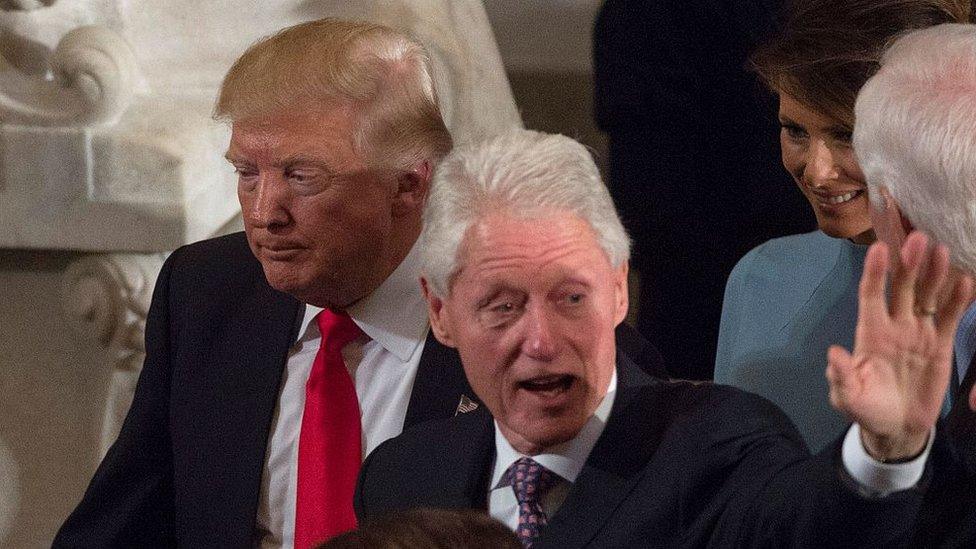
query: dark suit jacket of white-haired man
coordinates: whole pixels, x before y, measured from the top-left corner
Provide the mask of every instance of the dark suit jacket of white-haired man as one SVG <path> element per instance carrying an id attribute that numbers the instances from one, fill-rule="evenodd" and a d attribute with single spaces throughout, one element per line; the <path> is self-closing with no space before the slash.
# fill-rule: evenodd
<path id="1" fill-rule="evenodd" d="M 485 406 L 472 414 L 419 426 L 381 445 L 363 464 L 354 504 L 361 520 L 409 507 L 467 507 L 485 509 L 534 547 L 724 547 L 783 546 L 888 547 L 906 543 L 926 481 L 927 445 L 940 410 L 942 393 L 925 390 L 943 377 L 952 332 L 965 305 L 966 280 L 938 310 L 946 321 L 935 329 L 920 330 L 931 318 L 908 310 L 885 309 L 885 255 L 880 247 L 868 255 L 861 317 L 853 355 L 834 347 L 828 369 L 833 403 L 857 422 L 835 444 L 812 458 L 790 421 L 768 400 L 728 387 L 648 378 L 613 348 L 613 330 L 626 313 L 627 238 L 587 150 L 570 139 L 521 130 L 451 153 L 439 167 L 425 211 L 423 282 L 433 333 L 444 344 L 458 349 L 467 379 Z M 898 304 L 942 290 L 943 278 L 910 285 L 921 266 L 944 273 L 944 247 L 930 254 L 922 236 L 905 244 L 913 259 L 891 282 Z M 905 359 L 914 357 L 919 368 L 904 369 Z"/>
<path id="2" fill-rule="evenodd" d="M 862 89 L 857 100 L 854 146 L 872 195 L 873 224 L 878 237 L 895 250 L 913 228 L 922 230 L 947 245 L 951 255 L 951 276 L 976 275 L 976 25 L 950 24 L 910 33 L 892 44 L 886 52 L 878 72 Z M 954 464 L 938 471 L 923 509 L 916 545 L 928 547 L 976 547 L 976 414 L 972 410 L 976 397 L 973 387 L 976 377 L 976 306 L 970 306 L 960 325 L 956 339 L 953 375 L 956 387 L 950 412 L 943 426 L 950 436 L 932 450 L 945 463 Z"/>

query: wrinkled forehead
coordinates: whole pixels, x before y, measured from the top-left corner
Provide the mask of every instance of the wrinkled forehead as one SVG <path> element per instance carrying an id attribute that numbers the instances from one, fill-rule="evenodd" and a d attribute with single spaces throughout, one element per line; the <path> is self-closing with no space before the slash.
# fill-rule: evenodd
<path id="1" fill-rule="evenodd" d="M 518 278 L 527 283 L 535 282 L 537 278 L 577 278 L 590 280 L 595 284 L 601 282 L 592 272 L 609 269 L 609 259 L 597 240 L 593 230 L 588 223 L 574 213 L 562 210 L 549 210 L 515 214 L 504 212 L 494 212 L 477 217 L 465 231 L 459 246 L 454 280 L 465 279 L 469 283 L 490 283 L 500 278 Z"/>
<path id="2" fill-rule="evenodd" d="M 297 155 L 335 157 L 334 161 L 354 156 L 361 156 L 355 148 L 355 133 L 357 118 L 355 111 L 343 105 L 338 105 L 334 108 L 318 108 L 249 117 L 232 122 L 231 135 L 226 156 L 231 159 L 264 156 L 290 156 Z"/>

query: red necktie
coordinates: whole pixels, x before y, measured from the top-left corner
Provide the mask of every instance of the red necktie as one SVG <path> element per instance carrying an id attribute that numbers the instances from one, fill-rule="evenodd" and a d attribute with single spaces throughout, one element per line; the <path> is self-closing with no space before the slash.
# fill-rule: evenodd
<path id="1" fill-rule="evenodd" d="M 316 317 L 323 338 L 306 385 L 306 398 L 299 441 L 295 537 L 295 549 L 306 549 L 357 526 L 352 504 L 356 481 L 362 458 L 360 411 L 354 385 L 341 355 L 344 346 L 361 335 L 361 331 L 347 314 L 324 310 Z"/>

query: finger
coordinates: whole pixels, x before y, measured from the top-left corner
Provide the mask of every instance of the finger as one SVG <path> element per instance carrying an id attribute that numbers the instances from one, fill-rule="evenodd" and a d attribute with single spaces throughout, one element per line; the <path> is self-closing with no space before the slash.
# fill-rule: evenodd
<path id="1" fill-rule="evenodd" d="M 949 273 L 949 253 L 946 245 L 938 244 L 928 254 L 927 260 L 922 263 L 916 285 L 916 294 L 914 307 L 916 314 L 920 313 L 931 317 L 937 312 L 938 298 Z"/>
<path id="2" fill-rule="evenodd" d="M 952 345 L 959 321 L 973 300 L 974 280 L 968 275 L 960 275 L 956 281 L 949 299 L 936 314 L 936 326 L 938 335 L 944 344 Z"/>
<path id="3" fill-rule="evenodd" d="M 859 287 L 859 313 L 858 324 L 865 320 L 871 322 L 880 321 L 888 317 L 888 312 L 885 294 L 885 278 L 888 270 L 889 252 L 887 245 L 882 242 L 873 243 L 867 253 Z"/>
<path id="4" fill-rule="evenodd" d="M 833 344 L 828 350 L 826 376 L 828 381 L 830 402 L 837 409 L 845 413 L 849 413 L 847 404 L 849 400 L 849 394 L 854 384 L 853 379 L 854 361 L 852 355 L 843 347 Z"/>
<path id="5" fill-rule="evenodd" d="M 915 302 L 915 286 L 918 275 L 919 266 L 926 251 L 928 239 L 925 235 L 919 232 L 913 232 L 906 239 L 898 255 L 900 260 L 896 265 L 892 279 L 891 286 L 890 315 L 895 317 L 914 314 L 913 309 Z"/>
<path id="6" fill-rule="evenodd" d="M 976 386 L 974 386 L 970 393 L 969 398 L 969 405 L 971 409 L 971 410 L 976 411 Z"/>

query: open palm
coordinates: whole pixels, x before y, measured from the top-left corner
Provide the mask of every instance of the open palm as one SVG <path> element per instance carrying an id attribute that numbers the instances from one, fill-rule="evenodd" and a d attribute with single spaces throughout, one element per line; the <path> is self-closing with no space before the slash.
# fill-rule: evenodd
<path id="1" fill-rule="evenodd" d="M 859 309 L 853 354 L 835 345 L 829 350 L 827 374 L 832 404 L 860 425 L 863 443 L 870 454 L 880 460 L 904 459 L 920 453 L 938 417 L 949 381 L 955 330 L 970 298 L 972 282 L 967 276 L 949 282 L 948 252 L 942 244 L 929 249 L 927 236 L 913 232 L 906 240 L 899 254 L 891 260 L 894 265 L 889 298 L 885 294 L 885 281 L 889 263 L 889 252 L 883 243 L 875 243 L 868 252 L 859 290 Z"/>

